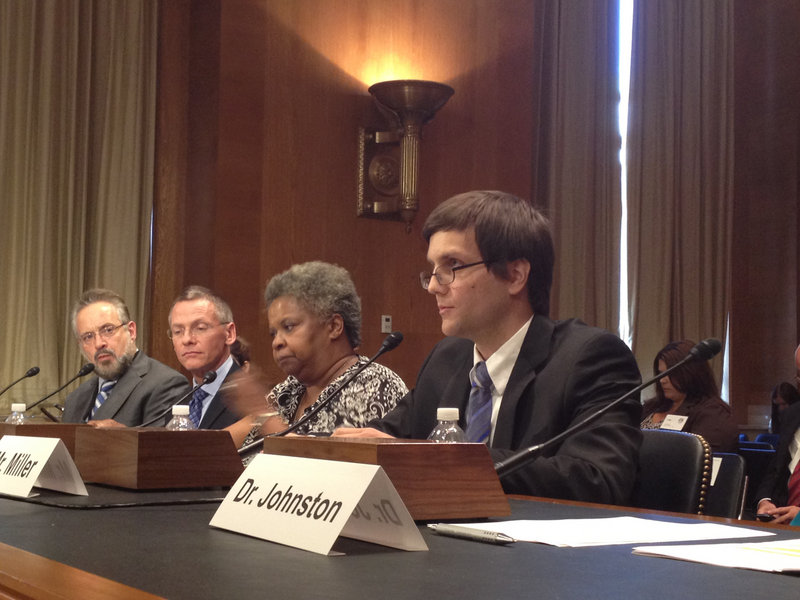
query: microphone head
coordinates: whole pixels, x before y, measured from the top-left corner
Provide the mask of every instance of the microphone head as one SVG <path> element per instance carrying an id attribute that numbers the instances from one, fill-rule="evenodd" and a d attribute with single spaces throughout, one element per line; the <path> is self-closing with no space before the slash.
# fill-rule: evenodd
<path id="1" fill-rule="evenodd" d="M 216 371 L 208 371 L 204 376 L 202 382 L 203 385 L 210 383 L 216 380 L 217 376 L 217 375 Z"/>
<path id="2" fill-rule="evenodd" d="M 92 363 L 87 363 L 82 366 L 77 375 L 77 377 L 81 377 L 86 375 L 94 371 L 96 366 Z"/>
<path id="3" fill-rule="evenodd" d="M 382 352 L 387 352 L 392 350 L 398 346 L 403 340 L 403 335 L 400 331 L 396 331 L 389 334 L 385 339 L 382 344 L 381 349 Z"/>
<path id="4" fill-rule="evenodd" d="M 720 341 L 714 338 L 707 338 L 694 346 L 689 353 L 695 360 L 708 360 L 718 354 L 722 348 L 722 345 Z"/>
<path id="5" fill-rule="evenodd" d="M 40 370 L 38 366 L 35 366 L 31 368 L 25 373 L 25 377 L 31 377 L 35 376 L 39 374 Z"/>

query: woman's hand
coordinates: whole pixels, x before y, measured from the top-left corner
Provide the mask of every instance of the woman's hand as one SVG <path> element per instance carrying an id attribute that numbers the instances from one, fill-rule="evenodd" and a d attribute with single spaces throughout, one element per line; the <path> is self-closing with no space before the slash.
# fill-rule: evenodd
<path id="1" fill-rule="evenodd" d="M 392 438 L 394 437 L 374 428 L 359 428 L 339 427 L 332 432 L 332 437 L 347 437 L 370 438 Z"/>

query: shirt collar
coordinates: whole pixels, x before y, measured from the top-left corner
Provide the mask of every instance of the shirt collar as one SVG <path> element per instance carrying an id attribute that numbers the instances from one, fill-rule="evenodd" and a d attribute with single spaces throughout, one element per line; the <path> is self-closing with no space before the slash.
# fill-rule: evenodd
<path id="1" fill-rule="evenodd" d="M 204 385 L 200 388 L 209 394 L 208 398 L 211 398 L 215 396 L 228 374 L 233 364 L 233 358 L 230 354 L 227 359 L 216 370 L 216 377 L 214 381 Z M 194 381 L 195 385 L 200 382 Z"/>
<path id="2" fill-rule="evenodd" d="M 518 331 L 514 334 L 495 352 L 485 361 L 488 372 L 494 387 L 494 392 L 497 396 L 502 397 L 525 338 L 533 317 L 530 317 Z M 475 345 L 473 352 L 473 366 L 483 360 Z"/>

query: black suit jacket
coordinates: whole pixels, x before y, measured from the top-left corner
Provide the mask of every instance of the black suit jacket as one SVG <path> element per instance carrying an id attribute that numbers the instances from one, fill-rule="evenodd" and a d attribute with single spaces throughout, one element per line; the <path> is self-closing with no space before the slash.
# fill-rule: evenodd
<path id="1" fill-rule="evenodd" d="M 139 351 L 135 356 L 128 370 L 121 376 L 103 404 L 94 416 L 94 420 L 113 419 L 126 426 L 137 426 L 147 422 L 159 415 L 169 411 L 169 407 L 179 400 L 190 388 L 186 379 L 183 375 Z M 89 416 L 98 391 L 98 377 L 95 376 L 85 382 L 67 396 L 62 421 L 66 423 L 83 423 Z"/>
<path id="2" fill-rule="evenodd" d="M 606 331 L 588 326 L 576 320 L 556 321 L 536 315 L 531 323 L 502 399 L 490 452 L 495 463 L 523 448 L 543 442 L 590 415 L 639 384 L 641 375 L 631 352 L 619 338 Z M 507 492 L 594 502 L 622 504 L 628 501 L 636 477 L 641 433 L 639 428 L 640 404 L 635 395 L 587 427 L 546 451 L 530 464 L 503 478 L 502 485 Z M 473 341 L 448 337 L 436 346 L 421 368 L 415 388 L 387 416 L 370 424 L 397 437 L 425 438 L 436 424 L 436 410 L 439 406 L 459 408 L 463 427 L 470 387 L 468 374 L 473 364 Z"/>
<path id="3" fill-rule="evenodd" d="M 212 399 L 201 421 L 199 429 L 222 429 L 238 421 L 241 418 L 228 409 L 225 399 L 224 384 L 229 382 L 233 374 L 240 369 L 237 363 L 234 361 L 226 377 L 218 391 Z"/>
<path id="4" fill-rule="evenodd" d="M 786 506 L 788 501 L 789 464 L 791 460 L 789 448 L 796 431 L 800 426 L 800 403 L 796 403 L 786 408 L 781 415 L 781 432 L 779 444 L 774 458 L 759 486 L 756 501 L 766 498 L 770 498 L 775 506 Z"/>

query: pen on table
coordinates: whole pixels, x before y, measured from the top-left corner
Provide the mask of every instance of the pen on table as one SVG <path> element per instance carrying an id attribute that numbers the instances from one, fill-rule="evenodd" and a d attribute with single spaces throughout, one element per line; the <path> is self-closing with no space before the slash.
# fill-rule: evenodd
<path id="1" fill-rule="evenodd" d="M 481 530 L 452 524 L 439 523 L 437 524 L 429 524 L 428 527 L 438 534 L 453 537 L 494 544 L 502 545 L 512 543 L 517 540 L 503 533 L 485 530 Z"/>

